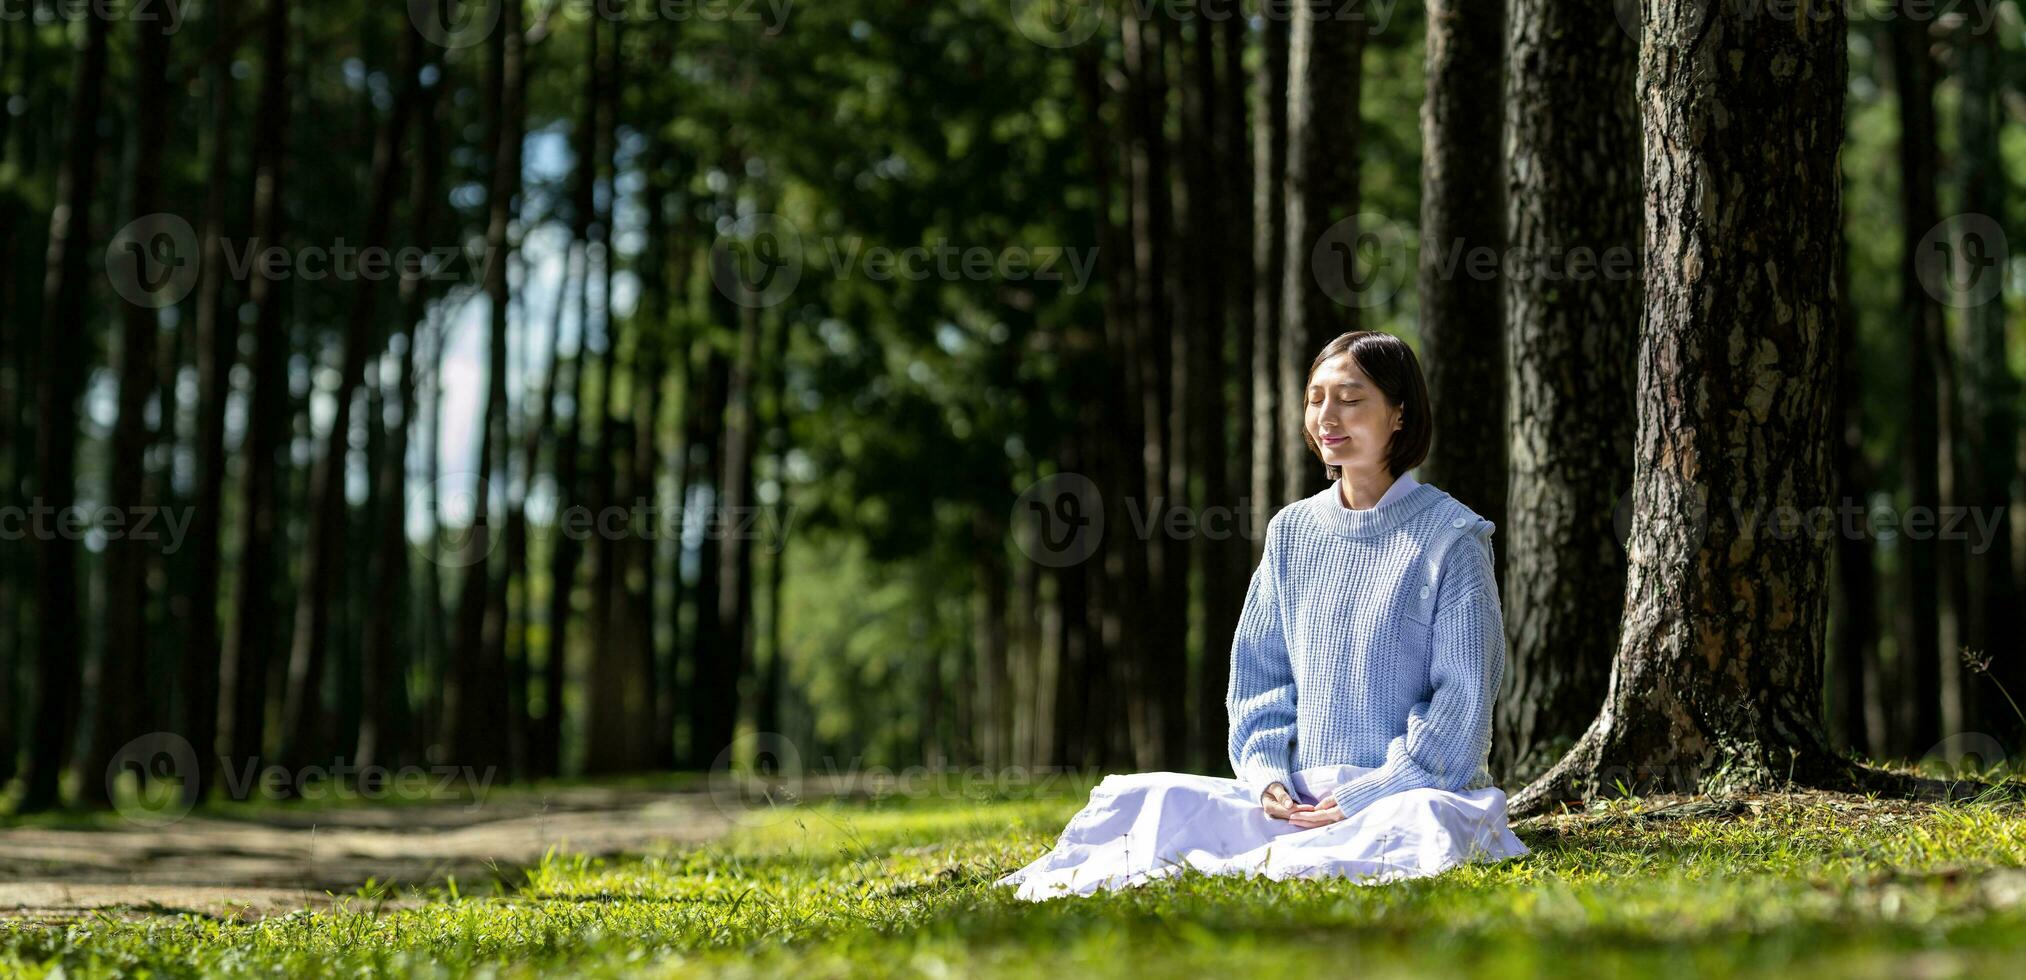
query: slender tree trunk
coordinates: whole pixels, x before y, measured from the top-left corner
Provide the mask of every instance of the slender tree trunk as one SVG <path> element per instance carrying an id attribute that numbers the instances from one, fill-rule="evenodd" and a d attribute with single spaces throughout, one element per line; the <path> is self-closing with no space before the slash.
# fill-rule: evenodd
<path id="1" fill-rule="evenodd" d="M 1877 756 L 1884 754 L 1888 735 L 1876 640 L 1878 624 L 1875 546 L 1870 533 L 1845 533 L 1839 515 L 1836 556 L 1841 618 L 1829 670 L 1832 742 Z M 1873 484 L 1870 465 L 1863 448 L 1862 375 L 1856 311 L 1849 294 L 1847 248 L 1839 242 L 1838 362 L 1836 368 L 1838 403 L 1833 417 L 1838 436 L 1835 446 L 1839 507 L 1856 507 L 1868 514 L 1869 491 Z"/>
<path id="2" fill-rule="evenodd" d="M 1107 527 L 1130 527 L 1127 500 L 1146 486 L 1143 430 L 1148 424 L 1141 392 L 1140 343 L 1136 318 L 1134 249 L 1127 234 L 1136 211 L 1129 181 L 1130 168 L 1118 168 L 1113 144 L 1105 136 L 1114 126 L 1105 119 L 1107 80 L 1100 53 L 1086 46 L 1077 56 L 1077 85 L 1085 116 L 1086 151 L 1092 163 L 1099 274 L 1104 282 L 1104 336 L 1102 426 L 1088 430 L 1099 445 L 1119 446 L 1123 451 L 1088 454 L 1101 488 L 1114 488 L 1102 495 Z M 1149 637 L 1141 624 L 1149 600 L 1149 550 L 1133 541 L 1116 539 L 1102 549 L 1102 568 L 1093 568 L 1085 579 L 1092 632 L 1084 649 L 1070 651 L 1059 681 L 1057 752 L 1066 764 L 1098 765 L 1128 758 L 1131 749 L 1122 711 Z M 1126 223 L 1114 220 L 1113 201 L 1121 201 Z M 1120 110 L 1124 116 L 1133 112 L 1129 99 Z"/>
<path id="3" fill-rule="evenodd" d="M 109 803 L 113 786 L 102 775 L 122 745 L 152 729 L 140 699 L 148 689 L 148 616 L 153 590 L 149 588 L 150 542 L 132 534 L 108 542 L 103 566 L 106 619 L 105 645 L 98 675 L 96 731 L 79 786 L 81 796 L 92 803 Z M 111 505 L 129 511 L 129 520 L 136 520 L 148 503 L 146 465 L 152 435 L 145 417 L 157 379 L 158 306 L 128 299 L 121 309 L 123 323 L 117 369 L 119 374 L 118 417 L 114 428 L 109 486 Z M 138 221 L 156 213 L 161 203 L 161 169 L 159 165 L 168 134 L 167 76 L 170 38 L 161 21 L 137 20 L 136 124 L 130 212 Z M 146 249 L 150 243 L 131 241 L 126 247 Z"/>
<path id="4" fill-rule="evenodd" d="M 762 346 L 770 411 L 766 441 L 769 445 L 776 491 L 773 507 L 776 516 L 762 525 L 777 528 L 782 536 L 769 542 L 768 568 L 767 661 L 760 688 L 756 727 L 759 732 L 782 732 L 781 703 L 787 668 L 783 651 L 782 606 L 786 550 L 793 509 L 789 500 L 786 456 L 791 440 L 784 390 L 787 367 L 788 333 L 780 315 L 769 315 Z"/>
<path id="5" fill-rule="evenodd" d="M 280 291 L 274 278 L 257 274 L 248 286 L 248 300 L 256 310 L 253 325 L 255 345 L 240 499 L 240 555 L 235 583 L 235 616 L 224 654 L 232 708 L 229 750 L 233 766 L 256 764 L 264 752 L 269 653 L 276 645 L 274 581 L 281 533 L 276 497 L 289 412 L 287 384 L 288 345 Z M 270 0 L 263 24 L 263 78 L 256 118 L 254 185 L 252 223 L 260 248 L 280 247 L 284 232 L 283 181 L 290 110 L 288 44 L 290 36 L 290 0 Z"/>
<path id="6" fill-rule="evenodd" d="M 1934 514 L 1942 501 L 1939 469 L 1940 433 L 1938 373 L 1945 340 L 1940 308 L 1924 289 L 1917 274 L 1920 240 L 1939 220 L 1935 194 L 1933 70 L 1927 47 L 1928 17 L 1902 13 L 1888 26 L 1900 125 L 1899 162 L 1902 214 L 1900 296 L 1908 378 L 1902 466 L 1909 491 L 1909 512 Z M 1903 641 L 1900 668 L 1902 731 L 1908 740 L 1894 751 L 1917 755 L 1942 738 L 1939 562 L 1939 545 L 1932 536 L 1903 535 L 1897 543 L 1903 548 Z"/>
<path id="7" fill-rule="evenodd" d="M 1507 444 L 1505 284 L 1502 276 L 1475 274 L 1470 263 L 1479 253 L 1501 258 L 1506 250 L 1502 95 L 1505 0 L 1429 0 L 1425 46 L 1426 90 L 1420 113 L 1422 146 L 1419 285 L 1421 347 L 1434 414 L 1434 438 L 1422 475 L 1499 527 L 1507 526 Z M 1629 44 L 1591 41 L 1586 47 L 1598 55 L 1620 54 L 1610 70 L 1622 85 L 1596 85 L 1605 110 L 1626 121 L 1632 52 Z M 1594 34 L 1628 40 L 1609 10 L 1599 6 L 1570 18 Z M 1617 163 L 1635 159 L 1636 127 L 1611 126 L 1614 156 L 1597 158 Z M 1580 140 L 1590 129 L 1571 115 L 1565 139 Z M 1632 212 L 1631 182 L 1621 181 L 1620 213 Z M 1544 59 L 1539 72 L 1572 72 L 1577 66 Z M 1512 548 L 1497 549 L 1501 566 L 1509 564 Z M 1614 324 L 1629 342 L 1630 320 Z M 1558 88 L 1550 98 L 1560 99 L 1569 88 Z M 1523 0 L 1511 0 L 1528 13 Z M 1515 172 L 1516 182 L 1531 177 Z"/>
<path id="8" fill-rule="evenodd" d="M 639 716 L 640 638 L 632 631 L 631 602 L 626 583 L 625 566 L 634 550 L 630 525 L 620 534 L 597 533 L 593 546 L 592 644 L 594 668 L 587 678 L 591 709 L 587 733 L 587 772 L 636 772 L 648 764 L 642 729 L 649 719 Z M 621 414 L 618 396 L 622 374 L 619 357 L 625 339 L 611 298 L 615 259 L 612 228 L 618 190 L 617 96 L 621 83 L 621 20 L 610 20 L 611 44 L 601 50 L 599 119 L 610 168 L 606 212 L 596 226 L 603 252 L 604 346 L 600 353 L 600 403 L 593 471 L 595 510 L 626 505 L 625 480 L 631 471 L 631 427 Z"/>
<path id="9" fill-rule="evenodd" d="M 509 764 L 510 755 L 498 728 L 507 715 L 505 644 L 505 574 L 493 572 L 492 549 L 491 487 L 504 488 L 509 448 L 507 370 L 511 297 L 507 271 L 512 252 L 509 230 L 515 214 L 514 199 L 521 189 L 523 117 L 521 75 L 524 47 L 521 0 L 503 0 L 501 18 L 492 42 L 495 68 L 490 81 L 495 108 L 492 130 L 493 165 L 489 201 L 485 286 L 489 309 L 488 381 L 475 493 L 472 555 L 478 559 L 467 570 L 459 606 L 457 699 L 450 708 L 451 749 L 446 755 L 460 765 L 487 766 Z M 497 526 L 504 527 L 504 508 Z"/>
<path id="10" fill-rule="evenodd" d="M 1288 440 L 1299 440 L 1298 430 L 1287 426 L 1298 392 L 1283 388 L 1280 374 L 1282 307 L 1287 242 L 1286 217 L 1287 92 L 1290 24 L 1284 17 L 1263 17 L 1261 68 L 1253 87 L 1253 276 L 1255 285 L 1252 309 L 1252 449 L 1250 479 L 1251 502 L 1259 531 L 1251 544 L 1253 566 L 1263 554 L 1265 521 L 1284 503 L 1282 471 L 1289 453 Z"/>
<path id="11" fill-rule="evenodd" d="M 1174 344 L 1175 313 L 1167 288 L 1170 278 L 1169 240 L 1174 230 L 1165 124 L 1168 111 L 1163 18 L 1125 18 L 1125 73 L 1129 83 L 1126 114 L 1129 170 L 1134 352 L 1126 363 L 1136 370 L 1144 480 L 1128 512 L 1153 513 L 1172 499 L 1170 467 L 1180 431 L 1170 417 L 1173 347 L 1186 353 L 1186 337 Z M 1129 750 L 1138 769 L 1164 768 L 1171 678 L 1180 667 L 1172 661 L 1186 632 L 1174 623 L 1185 618 L 1179 614 L 1145 621 L 1145 638 L 1122 651 L 1117 678 L 1130 734 Z M 1177 609 L 1186 609 L 1186 575 L 1181 596 L 1176 594 L 1175 558 L 1184 553 L 1180 540 L 1158 534 L 1136 546 L 1146 553 L 1148 592 L 1152 601 Z"/>
<path id="12" fill-rule="evenodd" d="M 1827 740 L 1820 715 L 1828 542 L 1814 535 L 1761 533 L 1782 507 L 1826 507 L 1832 486 L 1830 440 L 1838 327 L 1836 273 L 1821 257 L 1835 255 L 1840 230 L 1838 161 L 1845 85 L 1845 20 L 1841 8 L 1829 7 L 1803 31 L 1767 30 L 1744 8 L 1710 4 L 1648 10 L 1639 77 L 1645 152 L 1645 308 L 1639 348 L 1637 462 L 1624 628 L 1603 711 L 1570 754 L 1514 798 L 1513 812 L 1526 816 L 1559 801 L 1605 792 L 1775 787 L 1792 780 L 1827 783 L 1849 778 Z"/>
<path id="13" fill-rule="evenodd" d="M 405 597 L 412 597 L 407 528 L 409 445 L 420 414 L 418 398 L 419 352 L 430 293 L 423 278 L 406 276 L 402 281 L 398 332 L 405 341 L 394 390 L 401 421 L 390 429 L 376 478 L 376 496 L 386 504 L 376 531 L 369 574 L 371 592 L 361 654 L 361 699 L 363 710 L 354 755 L 360 768 L 410 757 L 411 749 L 404 735 L 411 723 L 406 680 L 415 651 L 396 636 Z M 422 159 L 411 185 L 412 240 L 426 246 L 436 242 L 435 213 L 442 162 L 442 135 L 437 109 L 443 85 L 440 80 L 421 89 L 416 110 Z M 431 59 L 431 65 L 440 71 L 441 60 Z"/>
<path id="14" fill-rule="evenodd" d="M 1510 500 L 1525 502 L 1508 514 L 1502 548 L 1508 570 L 1502 591 L 1509 660 L 1495 728 L 1492 771 L 1523 785 L 1567 751 L 1603 702 L 1625 596 L 1625 563 L 1616 515 L 1630 516 L 1635 355 L 1640 314 L 1640 122 L 1634 92 L 1639 44 L 1623 31 L 1606 0 L 1512 0 L 1505 105 L 1511 128 L 1507 179 L 1510 246 L 1522 263 L 1541 257 L 1572 269 L 1580 249 L 1592 274 L 1581 280 L 1528 275 L 1504 280 L 1510 429 L 1486 438 L 1510 449 Z M 1436 396 L 1438 433 L 1446 432 L 1445 401 L 1471 410 L 1470 387 L 1451 380 L 1451 397 Z M 1428 280 L 1424 264 L 1424 322 L 1428 290 L 1445 288 Z"/>
<path id="15" fill-rule="evenodd" d="M 752 538 L 744 534 L 725 534 L 719 551 L 718 646 L 712 656 L 721 662 L 716 689 L 722 709 L 713 716 L 714 725 L 704 746 L 714 755 L 731 743 L 736 727 L 740 685 L 750 669 L 755 631 L 752 624 Z M 744 516 L 753 504 L 753 470 L 757 425 L 755 390 L 760 329 L 757 310 L 743 307 L 739 312 L 737 353 L 730 370 L 725 421 L 720 526 L 744 527 Z"/>
<path id="16" fill-rule="evenodd" d="M 1350 292 L 1357 275 L 1350 243 L 1358 241 L 1359 185 L 1361 63 L 1367 26 L 1361 13 L 1337 17 L 1329 5 L 1312 0 L 1293 4 L 1289 41 L 1285 191 L 1285 236 L 1278 385 L 1283 407 L 1282 499 L 1299 501 L 1329 485 L 1324 466 L 1303 439 L 1306 379 L 1315 354 L 1339 333 L 1359 329 L 1359 308 L 1342 300 L 1358 298 Z"/>
<path id="17" fill-rule="evenodd" d="M 737 682 L 726 661 L 720 609 L 722 535 L 710 531 L 708 512 L 699 550 L 699 575 L 694 594 L 695 622 L 688 650 L 693 666 L 689 697 L 689 760 L 685 768 L 707 769 L 729 742 L 728 733 L 736 719 L 727 721 L 725 692 Z M 721 473 L 724 453 L 726 402 L 729 387 L 730 361 L 714 342 L 706 341 L 702 396 L 692 403 L 700 415 L 692 444 L 690 486 L 701 489 L 690 491 L 690 498 L 710 508 L 724 507 Z M 729 259 L 718 250 L 712 250 L 711 262 Z"/>
<path id="18" fill-rule="evenodd" d="M 375 328 L 381 284 L 375 277 L 361 277 L 353 288 L 344 334 L 332 422 L 311 472 L 299 599 L 296 607 L 283 714 L 285 730 L 282 757 L 301 765 L 324 755 L 332 736 L 324 711 L 321 687 L 330 633 L 334 583 L 344 568 L 348 507 L 344 490 L 354 398 L 363 382 L 368 361 L 377 357 L 383 343 Z M 383 248 L 389 239 L 401 173 L 396 164 L 417 104 L 425 42 L 419 30 L 404 30 L 399 79 L 391 111 L 378 129 L 371 163 L 370 192 L 362 239 L 363 248 Z"/>
<path id="19" fill-rule="evenodd" d="M 224 264 L 228 188 L 234 186 L 231 136 L 237 113 L 237 86 L 231 72 L 236 46 L 225 42 L 235 35 L 237 0 L 220 0 L 214 9 L 211 61 L 207 71 L 211 112 L 207 153 L 208 182 L 193 329 L 199 388 L 196 428 L 197 483 L 188 535 L 192 543 L 182 681 L 186 694 L 187 731 L 199 759 L 194 779 L 185 784 L 191 802 L 206 797 L 217 778 L 221 667 L 219 602 L 224 524 L 222 505 L 227 472 L 225 426 L 231 369 L 237 358 L 237 315 L 226 315 Z"/>
<path id="20" fill-rule="evenodd" d="M 2026 630 L 2020 611 L 2025 602 L 2013 573 L 2011 488 L 2018 474 L 2019 385 L 2010 370 L 2006 301 L 2000 245 L 1988 239 L 1991 226 L 2001 227 L 2007 206 L 2005 173 L 2000 148 L 2001 115 L 1997 71 L 2002 53 L 1996 28 L 1978 30 L 1967 19 L 1959 30 L 1960 79 L 1958 130 L 1961 141 L 1963 211 L 1990 219 L 1991 224 L 1965 231 L 1955 246 L 1956 261 L 1969 265 L 1960 281 L 1971 291 L 1990 284 L 1992 294 L 1965 311 L 1969 367 L 1965 387 L 1970 408 L 1964 419 L 1972 447 L 1965 457 L 1974 465 L 1964 494 L 1979 512 L 1995 516 L 1988 541 L 1972 542 L 1970 581 L 1973 600 L 1964 640 L 1969 648 L 1990 656 L 1992 677 L 1971 676 L 1974 725 L 2008 745 L 2019 745 L 2021 723 L 2000 689 L 2026 695 L 2026 659 L 2002 651 Z"/>
<path id="21" fill-rule="evenodd" d="M 586 59 L 584 67 L 583 110 L 575 131 L 575 165 L 571 213 L 571 267 L 578 315 L 577 349 L 571 359 L 565 399 L 572 414 L 559 422 L 555 458 L 555 479 L 558 519 L 551 531 L 553 543 L 550 553 L 549 640 L 544 670 L 544 713 L 540 721 L 537 755 L 539 773 L 552 776 L 562 772 L 562 733 L 566 712 L 565 689 L 574 592 L 584 549 L 578 537 L 564 531 L 563 515 L 585 501 L 580 470 L 585 365 L 590 352 L 588 333 L 591 319 L 589 231 L 594 204 L 599 134 L 596 122 L 598 101 L 599 17 L 586 20 Z"/>
<path id="22" fill-rule="evenodd" d="M 108 60 L 108 17 L 86 17 L 85 44 L 77 57 L 63 161 L 55 182 L 54 208 L 49 221 L 45 260 L 37 388 L 35 503 L 54 515 L 63 513 L 75 503 L 78 421 L 90 327 L 86 317 L 86 251 L 91 248 L 90 205 L 97 195 L 98 123 Z M 58 804 L 60 773 L 69 761 L 79 713 L 83 645 L 78 576 L 78 543 L 68 534 L 38 534 L 34 546 L 34 583 L 39 691 L 34 710 L 25 790 L 15 812 L 30 813 L 48 810 Z M 84 781 L 103 783 L 103 772 L 81 773 Z"/>

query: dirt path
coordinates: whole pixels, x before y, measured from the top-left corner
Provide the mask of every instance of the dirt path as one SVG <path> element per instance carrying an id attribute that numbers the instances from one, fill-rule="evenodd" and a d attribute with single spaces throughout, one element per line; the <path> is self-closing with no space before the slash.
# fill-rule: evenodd
<path id="1" fill-rule="evenodd" d="M 489 889 L 493 879 L 519 882 L 521 869 L 537 864 L 549 849 L 597 856 L 636 853 L 715 838 L 733 823 L 707 793 L 585 788 L 472 804 L 362 806 L 265 813 L 239 820 L 192 816 L 162 828 L 123 823 L 102 829 L 19 827 L 0 830 L 0 920 L 64 921 L 99 912 L 132 917 L 189 912 L 244 920 L 333 904 L 329 891 L 344 896 L 368 881 L 405 885 L 438 884 L 454 876 L 466 890 Z M 355 896 L 347 900 L 355 907 L 367 904 Z"/>

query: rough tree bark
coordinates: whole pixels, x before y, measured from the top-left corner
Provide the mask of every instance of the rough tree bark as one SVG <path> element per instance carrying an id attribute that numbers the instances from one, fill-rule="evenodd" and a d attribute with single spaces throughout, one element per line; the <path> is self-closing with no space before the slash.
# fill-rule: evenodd
<path id="1" fill-rule="evenodd" d="M 1835 257 L 1840 227 L 1838 156 L 1842 135 L 1846 23 L 1840 7 L 1774 31 L 1737 6 L 1706 2 L 1648 8 L 1639 71 L 1644 130 L 1646 295 L 1639 349 L 1639 421 L 1626 614 L 1603 711 L 1568 756 L 1512 800 L 1515 816 L 1624 786 L 1635 792 L 1769 788 L 1789 782 L 1847 786 L 1871 780 L 1830 749 L 1820 713 L 1828 544 L 1827 536 L 1780 525 L 1782 508 L 1827 507 L 1831 488 L 1831 415 L 1837 334 Z"/>
<path id="2" fill-rule="evenodd" d="M 1509 662 L 1495 729 L 1492 770 L 1513 783 L 1532 779 L 1570 747 L 1602 703 L 1624 600 L 1624 564 L 1613 514 L 1621 495 L 1631 491 L 1634 349 L 1640 324 L 1640 120 L 1633 94 L 1639 45 L 1615 20 L 1609 0 L 1513 0 L 1507 40 L 1511 68 L 1504 88 L 1510 128 L 1508 173 L 1510 249 L 1523 261 L 1539 258 L 1572 271 L 1578 249 L 1587 254 L 1588 278 L 1555 280 L 1532 274 L 1505 278 L 1509 431 L 1499 440 L 1510 447 L 1509 499 L 1524 504 L 1508 513 L 1500 549 L 1508 569 L 1502 588 Z"/>

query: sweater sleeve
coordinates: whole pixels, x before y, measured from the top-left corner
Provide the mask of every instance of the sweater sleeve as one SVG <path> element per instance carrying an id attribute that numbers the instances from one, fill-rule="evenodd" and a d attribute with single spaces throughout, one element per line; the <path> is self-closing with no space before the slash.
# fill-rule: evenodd
<path id="1" fill-rule="evenodd" d="M 1277 521 L 1270 521 L 1263 556 L 1252 577 L 1233 639 L 1226 703 L 1229 724 L 1228 755 L 1233 772 L 1258 799 L 1274 781 L 1293 788 L 1290 772 L 1292 742 L 1296 724 L 1296 690 L 1280 609 L 1280 534 Z"/>
<path id="2" fill-rule="evenodd" d="M 1493 707 L 1504 669 L 1505 651 L 1502 618 L 1492 566 L 1489 522 L 1484 522 L 1473 537 L 1458 544 L 1452 551 L 1461 553 L 1459 566 L 1445 572 L 1435 614 L 1430 671 L 1431 696 L 1410 708 L 1404 734 L 1391 740 L 1382 766 L 1338 786 L 1333 794 L 1346 819 L 1388 795 L 1421 787 L 1460 792 L 1481 768 L 1490 746 Z"/>

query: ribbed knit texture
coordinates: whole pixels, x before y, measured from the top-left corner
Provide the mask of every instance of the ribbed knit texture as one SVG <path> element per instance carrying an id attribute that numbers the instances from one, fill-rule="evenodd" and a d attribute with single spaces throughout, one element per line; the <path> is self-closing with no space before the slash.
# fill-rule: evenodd
<path id="1" fill-rule="evenodd" d="M 1365 511 L 1346 508 L 1335 484 L 1311 497 L 1282 508 L 1269 522 L 1262 559 L 1252 578 L 1234 640 L 1226 701 L 1231 769 L 1257 796 L 1276 780 L 1292 788 L 1290 773 L 1312 766 L 1342 764 L 1376 768 L 1335 788 L 1334 795 L 1346 818 L 1391 793 L 1427 786 L 1455 792 L 1493 785 L 1487 766 L 1491 737 L 1491 714 L 1506 660 L 1501 615 L 1494 574 L 1493 525 L 1432 484 L 1420 484 Z"/>

